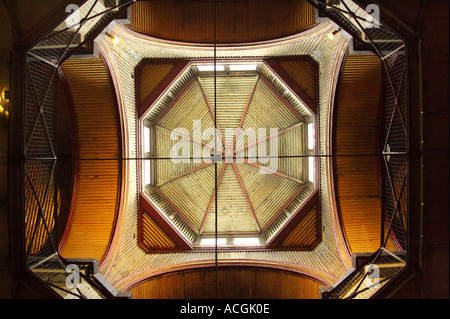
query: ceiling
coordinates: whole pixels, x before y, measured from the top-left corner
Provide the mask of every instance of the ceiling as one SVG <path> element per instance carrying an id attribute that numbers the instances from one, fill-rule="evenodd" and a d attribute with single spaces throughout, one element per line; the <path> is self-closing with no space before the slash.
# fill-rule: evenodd
<path id="1" fill-rule="evenodd" d="M 261 66 L 256 73 L 237 74 L 223 73 L 217 77 L 217 126 L 221 132 L 240 124 L 243 129 L 273 127 L 280 130 L 278 152 L 286 158 L 279 158 L 277 174 L 260 174 L 259 163 L 217 163 L 218 197 L 218 230 L 224 234 L 259 234 L 266 245 L 278 241 L 278 249 L 241 249 L 219 252 L 218 261 L 224 264 L 245 262 L 277 265 L 298 271 L 326 283 L 335 282 L 346 270 L 346 262 L 350 263 L 343 238 L 331 207 L 322 203 L 328 201 L 328 180 L 311 184 L 303 157 L 306 153 L 306 123 L 315 123 L 314 118 L 320 113 L 322 132 L 316 131 L 317 136 L 325 136 L 330 119 L 328 113 L 341 59 L 345 56 L 348 42 L 341 34 L 332 42 L 326 35 L 334 26 L 324 22 L 281 42 L 269 41 L 253 45 L 220 46 L 217 51 L 218 63 L 258 61 Z M 149 153 L 143 152 L 144 142 L 130 133 L 126 144 L 128 155 L 139 154 L 147 155 L 153 165 L 153 183 L 150 188 L 132 174 L 127 175 L 127 194 L 140 194 L 139 198 L 130 197 L 118 217 L 119 223 L 116 228 L 117 240 L 102 268 L 108 280 L 122 288 L 164 269 L 179 269 L 211 264 L 215 259 L 213 251 L 192 249 L 198 242 L 199 234 L 215 234 L 215 206 L 215 165 L 206 163 L 184 163 L 175 169 L 169 155 L 174 143 L 170 139 L 170 132 L 177 127 L 187 129 L 189 149 L 199 143 L 193 142 L 193 120 L 200 119 L 203 127 L 214 128 L 213 76 L 195 70 L 195 64 L 211 64 L 214 52 L 210 45 L 169 42 L 138 33 L 122 25 L 117 25 L 110 32 L 120 40 L 116 45 L 105 38 L 99 45 L 99 50 L 110 69 L 129 132 L 136 130 L 140 137 L 144 126 L 154 127 L 154 146 Z M 136 171 L 141 176 L 146 159 L 128 162 L 130 172 Z M 325 152 L 329 145 L 326 139 L 316 138 L 315 152 Z M 315 56 L 320 49 L 321 55 L 310 59 L 321 71 L 320 79 L 314 68 L 308 68 L 303 57 Z M 273 64 L 270 60 L 287 54 L 296 56 L 300 61 L 282 59 Z M 152 233 L 166 234 L 166 238 L 152 243 Z M 178 60 L 188 60 L 184 67 L 175 72 Z M 137 237 L 141 244 L 132 245 L 135 232 L 142 225 Z M 321 208 L 304 205 L 312 198 Z M 159 74 L 150 82 L 145 74 Z M 320 175 L 317 168 L 313 181 Z M 176 249 L 176 245 L 183 245 L 183 249 Z M 320 160 L 324 166 L 327 158 Z"/>
<path id="2" fill-rule="evenodd" d="M 446 113 L 447 111 L 442 111 L 438 105 L 442 105 L 439 100 L 439 94 L 432 94 L 436 88 L 436 83 L 431 80 L 435 78 L 435 73 L 443 73 L 445 68 L 441 67 L 439 58 L 430 60 L 430 56 L 441 56 L 447 46 L 445 42 L 437 39 L 441 35 L 435 31 L 436 29 L 436 21 L 440 21 L 445 22 L 445 18 L 440 19 L 430 18 L 425 18 L 423 22 L 425 28 L 420 30 L 420 35 L 428 35 L 424 48 L 424 53 L 425 63 L 428 67 L 423 70 L 426 78 L 431 79 L 424 84 L 430 89 L 425 90 L 425 99 L 429 103 L 425 103 L 428 115 L 425 122 L 426 134 L 429 138 L 433 138 L 438 135 L 441 138 L 440 134 L 434 134 L 438 128 L 448 128 L 448 125 L 436 125 L 436 121 L 439 122 L 444 121 L 449 117 L 441 116 L 442 112 Z M 448 245 L 448 239 L 442 238 L 445 231 L 436 231 L 436 228 L 445 227 L 448 223 L 448 214 L 440 214 L 435 212 L 445 209 L 445 205 L 436 204 L 449 199 L 445 196 L 441 197 L 441 192 L 437 192 L 431 187 L 426 191 L 428 200 L 425 207 L 429 213 L 425 228 L 425 236 L 428 237 L 428 246 L 426 264 L 427 269 L 433 265 L 435 260 L 445 260 L 445 254 L 448 258 L 448 249 L 442 246 Z M 428 165 L 425 166 L 426 174 L 428 181 L 428 185 L 438 183 L 441 187 L 442 172 L 447 172 L 446 165 L 448 162 L 444 156 L 436 156 L 436 154 L 448 153 L 448 146 L 446 147 L 440 143 L 429 143 L 425 145 L 428 151 L 426 158 Z M 418 15 L 424 11 L 422 5 L 415 1 L 412 3 L 397 2 L 394 4 L 388 1 L 379 1 L 385 6 L 393 9 L 392 11 L 413 28 L 417 29 L 419 24 L 421 27 L 423 23 L 416 23 Z M 439 267 L 433 266 L 435 271 L 431 271 L 426 274 L 425 285 L 434 287 L 427 292 L 435 291 L 430 294 L 440 295 L 436 291 L 442 291 L 441 281 L 439 276 L 448 277 L 448 274 L 442 274 L 441 262 Z M 430 8 L 435 14 L 425 15 L 431 17 L 442 14 L 448 10 L 442 10 L 442 6 L 448 6 L 448 2 L 442 2 L 436 1 Z M 412 283 L 404 294 L 409 296 L 412 293 L 417 291 L 417 287 Z M 305 265 L 309 264 L 306 257 L 294 260 L 300 265 Z M 150 262 L 147 259 L 146 265 L 136 266 L 135 270 L 149 269 Z M 110 276 L 111 280 L 118 282 L 120 277 L 117 273 Z M 33 11 L 33 17 L 37 11 L 21 9 L 25 16 Z M 155 257 L 159 261 L 154 264 L 156 271 L 160 265 L 165 264 L 161 260 Z M 119 264 L 123 260 L 128 256 L 133 256 L 126 254 L 118 259 Z M 131 257 L 130 263 L 137 262 Z M 153 271 L 148 271 L 146 275 L 151 275 Z M 442 170 L 435 170 L 437 166 L 442 168 Z M 122 72 L 124 80 L 126 72 Z M 26 21 L 23 19 L 17 19 L 17 21 Z M 443 179 L 442 184 L 447 185 Z M 441 78 L 446 78 L 444 73 Z M 323 250 L 317 251 L 323 254 Z M 40 3 L 39 8 L 44 5 Z M 444 86 L 446 81 L 442 81 Z M 443 136 L 448 136 L 448 134 L 443 134 Z M 11 1 L 5 1 L 6 4 Z M 27 23 L 31 20 L 27 19 Z M 426 208 L 433 207 L 434 209 Z M 43 12 L 52 11 L 48 10 Z"/>

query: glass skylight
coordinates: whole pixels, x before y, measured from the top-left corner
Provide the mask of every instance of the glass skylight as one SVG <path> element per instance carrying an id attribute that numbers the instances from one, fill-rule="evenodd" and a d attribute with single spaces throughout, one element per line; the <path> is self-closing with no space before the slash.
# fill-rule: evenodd
<path id="1" fill-rule="evenodd" d="M 309 123 L 307 126 L 308 132 L 308 149 L 310 150 L 314 149 L 315 141 L 314 127 L 313 123 Z"/>
<path id="2" fill-rule="evenodd" d="M 315 158 L 313 156 L 309 156 L 311 157 L 308 157 L 308 177 L 310 182 L 314 182 L 315 180 Z"/>
<path id="3" fill-rule="evenodd" d="M 216 239 L 214 238 L 203 238 L 200 243 L 200 246 L 215 246 Z M 226 238 L 217 238 L 217 245 L 225 245 L 226 243 Z"/>
<path id="4" fill-rule="evenodd" d="M 150 160 L 144 160 L 144 185 L 147 185 L 151 183 L 151 165 Z"/>
<path id="5" fill-rule="evenodd" d="M 198 65 L 197 67 L 200 72 L 214 71 L 214 65 Z M 216 71 L 223 71 L 225 70 L 225 66 L 223 65 L 216 65 Z"/>
<path id="6" fill-rule="evenodd" d="M 257 237 L 244 237 L 242 238 L 234 238 L 233 240 L 233 244 L 236 245 L 259 245 L 260 243 L 259 238 Z"/>
<path id="7" fill-rule="evenodd" d="M 237 64 L 235 65 L 229 65 L 230 72 L 231 71 L 255 71 L 257 68 L 257 64 Z"/>
<path id="8" fill-rule="evenodd" d="M 150 128 L 146 126 L 145 125 L 143 134 L 144 136 L 144 152 L 146 153 L 150 152 Z"/>

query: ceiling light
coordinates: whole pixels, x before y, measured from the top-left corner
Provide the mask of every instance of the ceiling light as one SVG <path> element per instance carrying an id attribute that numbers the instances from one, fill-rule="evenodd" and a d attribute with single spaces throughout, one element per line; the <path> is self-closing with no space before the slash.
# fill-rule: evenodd
<path id="1" fill-rule="evenodd" d="M 342 30 L 340 28 L 338 29 L 331 33 L 332 32 L 328 33 L 328 37 L 333 40 L 334 39 L 336 34 Z"/>
<path id="2" fill-rule="evenodd" d="M 229 65 L 230 72 L 231 71 L 253 71 L 257 69 L 257 64 L 237 64 L 235 65 Z"/>
<path id="3" fill-rule="evenodd" d="M 1 100 L 5 100 L 8 101 L 10 97 L 10 93 L 9 90 L 4 90 L 1 95 Z"/>
<path id="4" fill-rule="evenodd" d="M 110 38 L 113 43 L 113 44 L 117 44 L 119 41 L 120 40 L 116 37 L 107 32 L 105 34 Z"/>

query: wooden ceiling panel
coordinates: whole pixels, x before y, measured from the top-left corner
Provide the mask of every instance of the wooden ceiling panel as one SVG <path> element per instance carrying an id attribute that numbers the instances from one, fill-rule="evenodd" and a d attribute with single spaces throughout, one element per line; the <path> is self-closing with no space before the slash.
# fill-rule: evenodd
<path id="1" fill-rule="evenodd" d="M 67 258 L 96 258 L 101 261 L 107 249 L 113 231 L 120 198 L 121 172 L 121 149 L 119 113 L 113 85 L 106 66 L 102 58 L 68 60 L 62 64 L 62 78 L 66 83 L 68 89 L 67 93 L 72 100 L 74 111 L 74 121 L 78 135 L 79 156 L 78 169 L 75 173 L 75 183 L 77 187 L 75 191 L 76 201 L 71 214 L 61 246 L 61 255 Z M 89 241 L 89 245 L 84 244 Z"/>
<path id="2" fill-rule="evenodd" d="M 236 130 L 239 126 L 247 106 L 252 99 L 252 95 L 257 79 L 257 75 L 251 75 L 247 76 L 242 76 L 238 77 L 234 76 L 218 76 L 215 82 L 212 76 L 207 77 L 203 76 L 199 77 L 199 81 L 204 89 L 205 94 L 212 108 L 216 110 L 217 121 L 218 125 L 223 132 L 227 129 Z"/>
<path id="3" fill-rule="evenodd" d="M 137 89 L 137 102 L 140 106 L 158 86 L 167 76 L 173 69 L 175 65 L 174 63 L 171 63 L 166 61 L 157 61 L 150 63 L 144 63 L 136 69 Z"/>
<path id="4" fill-rule="evenodd" d="M 252 100 L 250 104 L 242 126 L 243 130 L 263 128 L 268 129 L 272 128 L 282 130 L 298 123 L 301 119 L 290 106 L 268 82 L 262 81 L 259 80 Z"/>
<path id="5" fill-rule="evenodd" d="M 171 131 L 179 128 L 188 130 L 189 136 L 194 136 L 194 121 L 199 121 L 203 130 L 207 128 L 214 128 L 214 121 L 207 103 L 202 92 L 199 82 L 194 79 L 188 85 L 185 89 L 160 116 L 155 122 L 155 124 Z M 183 113 L 183 117 L 179 115 Z"/>
<path id="6" fill-rule="evenodd" d="M 317 24 L 315 8 L 306 1 L 285 0 L 281 6 L 278 1 L 268 0 L 243 0 L 239 1 L 217 1 L 217 31 L 216 35 L 218 43 L 233 43 L 250 42 L 275 39 L 301 32 Z M 190 1 L 161 0 L 157 1 L 147 1 L 137 2 L 131 6 L 131 22 L 129 27 L 138 32 L 158 38 L 185 42 L 212 43 L 214 39 L 214 4 L 209 1 Z"/>
<path id="7" fill-rule="evenodd" d="M 293 248 L 310 247 L 318 241 L 319 231 L 318 232 L 319 223 L 317 211 L 317 207 L 312 208 L 302 220 L 283 242 L 281 246 L 285 248 Z"/>
<path id="8" fill-rule="evenodd" d="M 308 277 L 290 272 L 265 268 L 239 267 L 220 267 L 217 272 L 218 294 L 218 299 L 319 299 L 319 288 L 325 284 Z M 207 299 L 215 296 L 216 286 L 216 277 L 214 268 L 182 271 L 163 275 L 149 279 L 136 285 L 130 289 L 135 299 Z"/>
<path id="9" fill-rule="evenodd" d="M 334 169 L 337 200 L 344 232 L 351 252 L 355 253 L 376 251 L 380 245 L 381 221 L 380 173 L 379 138 L 377 130 L 380 120 L 380 114 L 382 87 L 382 71 L 380 59 L 373 55 L 349 55 L 345 62 L 338 87 L 334 119 L 334 151 L 336 155 L 334 159 Z"/>
<path id="10" fill-rule="evenodd" d="M 147 250 L 151 251 L 153 249 L 172 249 L 176 247 L 176 245 L 161 229 L 155 222 L 148 214 L 144 209 L 142 216 L 142 220 L 141 235 L 142 236 L 141 243 L 145 246 Z"/>
<path id="11" fill-rule="evenodd" d="M 215 174 L 214 165 L 207 165 L 199 170 L 171 181 L 156 189 L 160 194 L 196 232 L 200 231 L 205 213 L 206 213 L 210 204 L 215 188 L 214 184 L 215 178 Z"/>
<path id="12" fill-rule="evenodd" d="M 286 58 L 274 59 L 279 65 L 287 74 L 286 78 L 290 77 L 289 78 L 287 83 L 291 82 L 291 78 L 295 82 L 306 95 L 310 99 L 305 99 L 305 103 L 312 104 L 308 106 L 314 106 L 317 104 L 318 90 L 318 65 L 312 58 L 308 56 L 307 57 L 301 56 L 303 57 L 290 58 Z M 304 96 L 300 93 L 300 97 Z"/>
<path id="13" fill-rule="evenodd" d="M 288 178 L 286 178 L 274 173 L 268 173 L 254 165 L 246 163 L 238 164 L 236 166 L 249 199 L 255 212 L 256 217 L 262 229 L 264 229 L 273 218 L 273 217 L 277 215 L 284 206 L 301 187 L 302 185 L 298 182 Z"/>

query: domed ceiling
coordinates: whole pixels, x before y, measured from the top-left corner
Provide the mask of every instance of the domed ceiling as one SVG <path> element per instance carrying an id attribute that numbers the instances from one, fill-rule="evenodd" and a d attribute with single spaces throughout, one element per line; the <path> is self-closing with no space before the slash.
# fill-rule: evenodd
<path id="1" fill-rule="evenodd" d="M 308 149 L 308 127 L 310 141 L 314 141 L 314 113 L 287 87 L 281 92 L 275 87 L 282 88 L 280 80 L 261 61 L 222 63 L 216 65 L 216 73 L 212 62 L 189 63 L 172 84 L 180 90 L 177 95 L 171 90 L 166 90 L 160 101 L 149 105 L 143 118 L 144 128 L 144 142 L 143 157 L 151 158 L 141 177 L 145 180 L 145 191 L 156 210 L 173 218 L 178 217 L 196 234 L 194 242 L 202 245 L 217 234 L 221 239 L 222 246 L 232 246 L 238 237 L 246 238 L 253 245 L 265 244 L 266 239 L 263 235 L 275 221 L 279 220 L 281 214 L 296 214 L 314 188 L 315 176 L 309 176 L 308 164 L 313 165 L 314 161 L 308 161 L 308 155 L 314 155 L 314 144 Z M 281 227 L 289 219 L 282 216 L 282 222 L 276 227 Z"/>
<path id="2" fill-rule="evenodd" d="M 107 31 L 112 35 L 99 43 L 99 51 L 106 62 L 115 87 L 123 121 L 124 157 L 138 159 L 126 161 L 125 179 L 125 202 L 117 218 L 118 222 L 107 259 L 101 264 L 106 277 L 120 290 L 161 271 L 220 264 L 272 265 L 306 274 L 328 284 L 335 282 L 349 268 L 350 262 L 335 210 L 330 206 L 329 180 L 330 158 L 319 156 L 331 153 L 328 135 L 331 131 L 331 108 L 339 70 L 349 43 L 341 33 L 331 40 L 327 35 L 336 29 L 331 23 L 320 23 L 309 29 L 286 38 L 247 44 L 219 45 L 216 50 L 209 44 L 171 42 L 144 35 L 118 24 Z"/>

